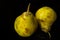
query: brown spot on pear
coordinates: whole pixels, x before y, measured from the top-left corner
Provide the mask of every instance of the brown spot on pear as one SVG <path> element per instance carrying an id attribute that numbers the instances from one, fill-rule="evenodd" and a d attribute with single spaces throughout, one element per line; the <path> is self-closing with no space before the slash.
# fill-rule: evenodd
<path id="1" fill-rule="evenodd" d="M 46 33 L 48 33 L 51 38 L 51 36 L 49 32 L 51 29 L 52 24 L 54 23 L 57 17 L 56 12 L 51 8 L 47 6 L 45 6 L 37 10 L 35 16 L 36 16 L 36 20 L 37 18 L 39 25 L 40 23 L 41 29 L 41 30 L 45 32 Z M 40 20 L 38 20 L 38 19 L 39 19 Z"/>
<path id="2" fill-rule="evenodd" d="M 33 14 L 29 11 L 30 6 L 30 2 L 29 4 L 26 12 L 24 12 L 16 18 L 17 20 L 16 19 L 14 25 L 16 25 L 17 23 L 18 27 L 17 25 L 18 29 L 17 30 L 16 26 L 14 26 L 15 30 L 18 34 L 19 35 L 23 37 L 28 37 L 32 35 L 36 30 L 38 25 L 37 22 L 37 21 Z M 17 22 L 17 21 L 20 21 L 18 25 Z M 19 29 L 19 33 L 18 31 Z M 32 20 L 32 18 L 33 18 L 33 19 Z M 32 24 L 33 23 L 35 24 Z M 25 25 L 25 26 L 24 27 L 24 25 Z"/>

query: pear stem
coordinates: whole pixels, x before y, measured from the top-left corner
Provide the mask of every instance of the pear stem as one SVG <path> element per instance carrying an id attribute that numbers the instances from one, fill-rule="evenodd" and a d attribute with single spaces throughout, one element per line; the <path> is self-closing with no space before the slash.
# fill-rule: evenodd
<path id="1" fill-rule="evenodd" d="M 29 12 L 30 4 L 30 2 L 27 9 L 27 14 Z"/>
<path id="2" fill-rule="evenodd" d="M 51 36 L 50 32 L 48 32 L 49 36 L 50 39 L 51 37 Z"/>

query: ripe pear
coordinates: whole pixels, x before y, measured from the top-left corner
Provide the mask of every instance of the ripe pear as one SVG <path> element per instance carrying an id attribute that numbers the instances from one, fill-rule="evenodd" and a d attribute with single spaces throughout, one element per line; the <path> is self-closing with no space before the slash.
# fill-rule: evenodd
<path id="1" fill-rule="evenodd" d="M 14 28 L 18 35 L 22 37 L 28 37 L 32 35 L 36 30 L 38 25 L 37 24 L 36 18 L 34 16 L 29 10 L 30 6 L 30 2 L 29 4 L 26 12 L 24 12 L 16 18 L 15 22 L 14 23 Z"/>
<path id="2" fill-rule="evenodd" d="M 38 22 L 41 27 L 40 27 L 43 32 L 44 30 L 44 32 L 49 34 L 50 38 L 51 36 L 49 32 L 53 23 L 54 23 L 57 17 L 56 13 L 51 7 L 45 6 L 37 10 L 35 15 L 37 20 L 38 20 Z"/>

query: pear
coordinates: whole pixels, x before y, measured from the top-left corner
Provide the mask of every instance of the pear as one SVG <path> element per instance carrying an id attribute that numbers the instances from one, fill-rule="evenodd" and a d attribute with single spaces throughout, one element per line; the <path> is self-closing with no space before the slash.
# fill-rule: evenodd
<path id="1" fill-rule="evenodd" d="M 40 27 L 43 32 L 48 33 L 51 38 L 51 34 L 49 32 L 51 29 L 52 24 L 54 23 L 57 17 L 56 13 L 52 8 L 47 6 L 44 6 L 42 7 L 41 8 L 37 10 L 35 15 L 37 20 L 38 20 L 38 22 L 41 27 Z"/>
<path id="2" fill-rule="evenodd" d="M 14 23 L 14 28 L 18 35 L 22 37 L 28 37 L 32 35 L 36 30 L 38 25 L 36 19 L 33 14 L 29 11 L 30 6 L 30 2 L 27 9 L 28 10 L 22 13 L 22 14 L 17 17 Z"/>

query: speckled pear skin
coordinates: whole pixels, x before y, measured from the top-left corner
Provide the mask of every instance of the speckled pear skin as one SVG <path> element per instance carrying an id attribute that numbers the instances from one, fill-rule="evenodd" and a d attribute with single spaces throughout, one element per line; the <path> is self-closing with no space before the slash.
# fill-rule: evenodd
<path id="1" fill-rule="evenodd" d="M 43 6 L 45 7 L 41 7 L 41 8 L 37 10 L 35 15 L 37 19 L 39 24 L 41 27 L 40 27 L 42 31 L 46 32 L 44 33 L 49 33 L 50 36 L 49 30 L 50 31 L 52 25 L 55 21 L 57 17 L 56 12 L 51 8 L 47 6 Z"/>
<path id="2" fill-rule="evenodd" d="M 38 25 L 37 22 L 36 18 L 34 16 L 29 10 L 30 4 L 29 4 L 26 12 L 24 12 L 16 18 L 14 25 L 14 28 L 18 35 L 24 37 L 28 37 L 32 35 L 36 30 Z"/>

